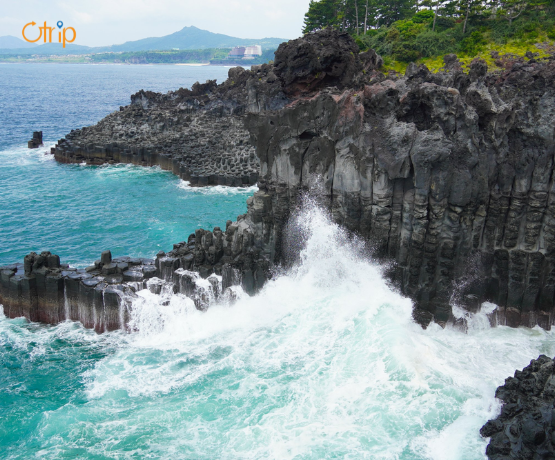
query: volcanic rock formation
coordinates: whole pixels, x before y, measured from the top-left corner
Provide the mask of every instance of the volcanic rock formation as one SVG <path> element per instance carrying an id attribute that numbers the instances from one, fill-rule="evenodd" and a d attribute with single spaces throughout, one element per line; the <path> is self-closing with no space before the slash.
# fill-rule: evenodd
<path id="1" fill-rule="evenodd" d="M 32 139 L 28 141 L 28 148 L 30 149 L 34 149 L 39 147 L 43 145 L 42 138 L 43 136 L 42 131 L 37 131 L 33 133 L 33 135 Z"/>
<path id="2" fill-rule="evenodd" d="M 238 186 L 253 185 L 258 181 L 259 162 L 242 121 L 243 115 L 248 108 L 245 104 L 248 91 L 263 81 L 267 90 L 279 92 L 280 88 L 269 66 L 259 66 L 256 84 L 251 73 L 239 68 L 229 70 L 229 79 L 218 87 L 215 81 L 208 81 L 204 84 L 195 83 L 191 90 L 181 88 L 177 91 L 161 94 L 142 90 L 131 96 L 131 104 L 109 115 L 95 125 L 72 131 L 51 150 L 56 160 L 65 163 L 86 163 L 92 165 L 126 163 L 148 166 L 158 165 L 163 169 L 171 171 L 193 185 L 219 185 Z M 280 97 L 276 93 L 271 102 L 280 106 Z M 255 111 L 262 101 L 253 101 Z"/>
<path id="3" fill-rule="evenodd" d="M 498 318 L 501 324 L 552 327 L 555 288 L 555 195 L 553 170 L 555 111 L 555 61 L 549 60 L 515 64 L 507 72 L 487 74 L 486 62 L 475 60 L 467 73 L 448 55 L 444 71 L 434 74 L 424 66 L 409 65 L 404 78 L 388 78 L 372 69 L 373 55 L 366 65 L 358 54 L 349 54 L 351 79 L 338 82 L 341 87 L 316 88 L 304 72 L 294 72 L 291 68 L 310 69 L 318 60 L 311 48 L 319 45 L 331 50 L 340 40 L 328 31 L 317 40 L 305 38 L 290 42 L 276 51 L 275 69 L 285 94 L 301 94 L 280 110 L 249 112 L 245 122 L 251 134 L 261 165 L 259 186 L 244 221 L 249 232 L 254 234 L 254 245 L 273 265 L 284 260 L 282 241 L 286 219 L 298 203 L 299 192 L 317 186 L 320 201 L 331 213 L 335 221 L 373 243 L 375 255 L 397 263 L 389 276 L 416 303 L 415 317 L 424 325 L 433 319 L 442 324 L 450 319 L 452 302 L 473 310 L 486 299 L 499 305 Z M 330 58 L 332 73 L 336 64 Z"/>
<path id="4" fill-rule="evenodd" d="M 492 438 L 485 452 L 490 460 L 532 459 L 550 459 L 555 458 L 555 361 L 542 354 L 537 360 L 532 360 L 530 365 L 505 380 L 505 384 L 497 389 L 495 396 L 504 402 L 500 415 L 496 419 L 488 421 L 482 428 L 480 432 L 482 436 Z"/>
<path id="5" fill-rule="evenodd" d="M 433 74 L 424 66 L 409 65 L 404 77 L 379 73 L 382 59 L 373 52 L 359 54 L 350 36 L 328 29 L 279 46 L 273 65 L 254 66 L 251 70 L 230 69 L 228 81 L 218 86 L 211 81 L 164 95 L 141 91 L 132 97 L 132 104 L 91 127 L 72 132 L 53 149 L 56 159 L 66 162 L 158 164 L 199 185 L 217 184 L 240 185 L 258 181 L 259 191 L 248 200 L 248 212 L 224 230 L 200 231 L 156 260 L 169 272 L 161 278 L 170 280 L 177 269 L 198 271 L 202 276 L 220 275 L 229 283 L 239 283 L 252 294 L 272 275 L 272 267 L 285 263 L 284 230 L 303 193 L 310 191 L 336 221 L 371 244 L 375 257 L 394 262 L 387 274 L 395 285 L 415 302 L 415 317 L 423 326 L 434 320 L 443 325 L 450 319 L 453 302 L 472 310 L 488 299 L 500 306 L 496 316 L 500 324 L 551 327 L 554 321 L 555 279 L 555 185 L 553 176 L 555 116 L 555 60 L 520 60 L 504 72 L 488 73 L 486 63 L 475 59 L 466 73 L 454 55 L 445 56 L 445 69 Z"/>

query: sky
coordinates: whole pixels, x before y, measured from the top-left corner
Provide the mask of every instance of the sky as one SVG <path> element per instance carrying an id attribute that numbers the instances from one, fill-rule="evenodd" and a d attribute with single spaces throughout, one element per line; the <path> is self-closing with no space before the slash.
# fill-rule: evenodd
<path id="1" fill-rule="evenodd" d="M 213 32 L 241 38 L 260 38 L 271 37 L 289 39 L 298 38 L 301 34 L 304 15 L 311 0 L 111 0 L 0 0 L 0 36 L 11 35 L 20 38 L 22 29 L 25 24 L 32 21 L 42 25 L 46 20 L 48 26 L 55 26 L 60 19 L 66 27 L 71 26 L 76 29 L 77 37 L 74 44 L 90 46 L 106 46 L 149 37 L 160 37 L 177 31 L 186 26 L 193 26 Z"/>

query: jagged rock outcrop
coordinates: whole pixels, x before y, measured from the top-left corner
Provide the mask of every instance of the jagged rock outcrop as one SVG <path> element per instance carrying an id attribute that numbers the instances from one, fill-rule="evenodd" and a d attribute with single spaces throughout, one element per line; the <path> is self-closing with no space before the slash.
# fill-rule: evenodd
<path id="1" fill-rule="evenodd" d="M 49 324 L 56 324 L 65 320 L 78 320 L 86 327 L 101 332 L 125 328 L 126 319 L 122 309 L 124 293 L 132 291 L 125 281 L 143 282 L 156 275 L 154 260 L 134 259 L 126 257 L 112 260 L 110 252 L 103 253 L 101 259 L 93 266 L 86 269 L 77 269 L 61 264 L 59 257 L 48 252 L 44 252 L 39 255 L 31 253 L 25 257 L 23 264 L 0 267 L 0 303 L 4 305 L 4 314 L 11 318 L 23 316 L 32 321 L 37 321 Z"/>
<path id="2" fill-rule="evenodd" d="M 480 432 L 483 437 L 491 438 L 486 453 L 490 460 L 508 460 L 517 459 L 522 460 L 551 459 L 555 457 L 555 361 L 542 354 L 537 360 L 532 360 L 530 364 L 521 371 L 516 370 L 514 377 L 510 377 L 505 380 L 505 384 L 499 387 L 496 392 L 496 397 L 503 401 L 501 413 L 496 419 L 488 421 L 482 428 Z"/>
<path id="3" fill-rule="evenodd" d="M 310 95 L 316 91 L 328 87 L 335 87 L 342 89 L 358 86 L 365 78 L 366 73 L 380 68 L 384 61 L 373 50 L 359 55 L 359 48 L 348 34 L 340 34 L 332 28 L 327 28 L 316 34 L 308 34 L 301 38 L 282 44 L 275 53 L 274 70 L 281 82 L 285 94 L 295 97 Z"/>
<path id="4" fill-rule="evenodd" d="M 373 243 L 376 255 L 397 262 L 390 278 L 416 303 L 416 318 L 424 325 L 433 319 L 441 324 L 450 320 L 452 301 L 471 308 L 487 299 L 500 306 L 498 317 L 501 324 L 550 327 L 553 321 L 555 248 L 554 241 L 555 191 L 553 173 L 555 106 L 555 63 L 551 60 L 514 66 L 506 73 L 488 74 L 485 62 L 475 60 L 467 74 L 447 59 L 450 70 L 433 74 L 423 66 L 409 65 L 405 77 L 388 79 L 374 76 L 364 84 L 346 89 L 326 88 L 308 97 L 299 97 L 279 111 L 249 114 L 246 121 L 261 160 L 260 194 L 267 194 L 269 203 L 276 204 L 274 235 L 276 259 L 283 257 L 277 244 L 284 221 L 283 209 L 294 209 L 299 192 L 319 182 L 320 202 L 329 209 L 335 220 Z"/>
<path id="5" fill-rule="evenodd" d="M 33 132 L 33 136 L 31 140 L 28 141 L 28 148 L 30 149 L 34 149 L 39 147 L 43 145 L 43 136 L 42 131 L 35 131 L 37 132 Z"/>
<path id="6" fill-rule="evenodd" d="M 196 83 L 191 90 L 181 88 L 177 91 L 161 94 L 142 90 L 131 96 L 131 104 L 109 115 L 95 125 L 72 131 L 51 150 L 56 160 L 65 163 L 86 163 L 92 165 L 126 163 L 148 166 L 158 165 L 197 186 L 214 185 L 243 186 L 255 184 L 258 179 L 259 163 L 248 132 L 244 127 L 242 119 L 246 110 L 256 110 L 281 107 L 286 100 L 270 65 L 262 65 L 248 71 L 240 68 L 230 69 L 228 80 L 219 87 L 214 80 L 202 84 Z M 258 86 L 263 86 L 265 91 L 256 91 Z M 272 98 L 265 98 L 263 94 L 271 94 Z M 250 97 L 254 91 L 255 97 Z"/>
<path id="7" fill-rule="evenodd" d="M 214 301 L 226 296 L 233 297 L 228 287 L 240 283 L 231 267 L 223 267 L 224 278 L 211 272 L 202 279 L 198 272 L 199 266 L 185 258 L 182 265 L 160 253 L 156 259 L 121 257 L 112 259 L 110 251 L 103 251 L 101 258 L 85 269 L 78 269 L 60 263 L 60 258 L 48 252 L 27 254 L 23 263 L 0 267 L 0 302 L 4 307 L 4 313 L 8 318 L 24 317 L 31 321 L 55 325 L 66 320 L 79 321 L 87 328 L 93 329 L 99 333 L 121 329 L 130 330 L 130 306 L 138 291 L 147 289 L 156 294 L 161 294 L 165 287 L 169 293 L 180 293 L 192 299 L 197 309 L 204 310 Z M 194 247 L 195 239 L 193 234 L 189 240 Z M 185 268 L 198 269 L 191 272 Z"/>
<path id="8" fill-rule="evenodd" d="M 553 174 L 555 147 L 555 63 L 553 59 L 517 61 L 502 72 L 488 73 L 486 62 L 475 60 L 466 73 L 454 55 L 446 55 L 444 70 L 432 74 L 425 66 L 409 65 L 404 77 L 386 76 L 377 70 L 382 59 L 373 52 L 358 54 L 350 36 L 328 29 L 279 46 L 274 65 L 255 66 L 251 70 L 229 69 L 229 79 L 219 86 L 212 82 L 163 95 L 141 91 L 132 97 L 132 104 L 94 126 L 70 135 L 53 150 L 59 161 L 124 161 L 139 164 L 159 164 L 199 185 L 252 183 L 256 177 L 250 174 L 256 162 L 259 190 L 248 202 L 248 212 L 225 230 L 199 231 L 192 240 L 178 244 L 158 260 L 169 270 L 198 270 L 205 278 L 213 272 L 244 286 L 248 292 L 255 292 L 271 274 L 271 268 L 287 262 L 283 239 L 286 223 L 304 191 L 309 190 L 336 221 L 371 243 L 376 257 L 394 262 L 387 274 L 400 290 L 415 301 L 415 317 L 423 326 L 434 320 L 443 325 L 451 319 L 451 303 L 474 310 L 486 299 L 500 306 L 495 316 L 501 324 L 550 327 L 555 320 L 555 178 Z M 189 132 L 201 132 L 215 141 L 203 150 L 181 149 Z M 237 162 L 223 161 L 226 141 L 244 156 Z"/>

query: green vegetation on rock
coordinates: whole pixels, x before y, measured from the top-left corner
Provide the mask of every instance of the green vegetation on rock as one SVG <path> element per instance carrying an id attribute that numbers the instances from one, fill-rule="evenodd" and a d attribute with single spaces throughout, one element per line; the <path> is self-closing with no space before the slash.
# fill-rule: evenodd
<path id="1" fill-rule="evenodd" d="M 398 0 L 391 2 L 383 0 L 321 0 L 311 2 L 305 17 L 305 34 L 327 27 L 333 27 L 353 35 L 362 51 L 372 48 L 384 58 L 385 68 L 403 72 L 409 62 L 425 63 L 431 70 L 437 70 L 443 65 L 442 56 L 454 53 L 467 65 L 475 56 L 485 59 L 492 68 L 502 67 L 504 59 L 518 56 L 543 57 L 555 53 L 555 0 L 498 0 L 488 1 L 466 0 L 441 1 L 435 0 Z"/>

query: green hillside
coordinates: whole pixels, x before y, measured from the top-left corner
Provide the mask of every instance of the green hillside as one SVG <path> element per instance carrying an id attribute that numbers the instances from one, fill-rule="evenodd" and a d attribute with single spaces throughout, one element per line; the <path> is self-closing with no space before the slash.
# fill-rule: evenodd
<path id="1" fill-rule="evenodd" d="M 274 59 L 274 49 L 264 50 L 262 56 L 251 60 L 232 60 L 226 59 L 232 48 L 215 49 L 139 51 L 131 52 L 107 52 L 94 54 L 78 55 L 26 55 L 0 54 L 0 62 L 51 63 L 124 64 L 207 64 L 232 66 L 236 65 L 249 66 L 267 63 Z"/>

